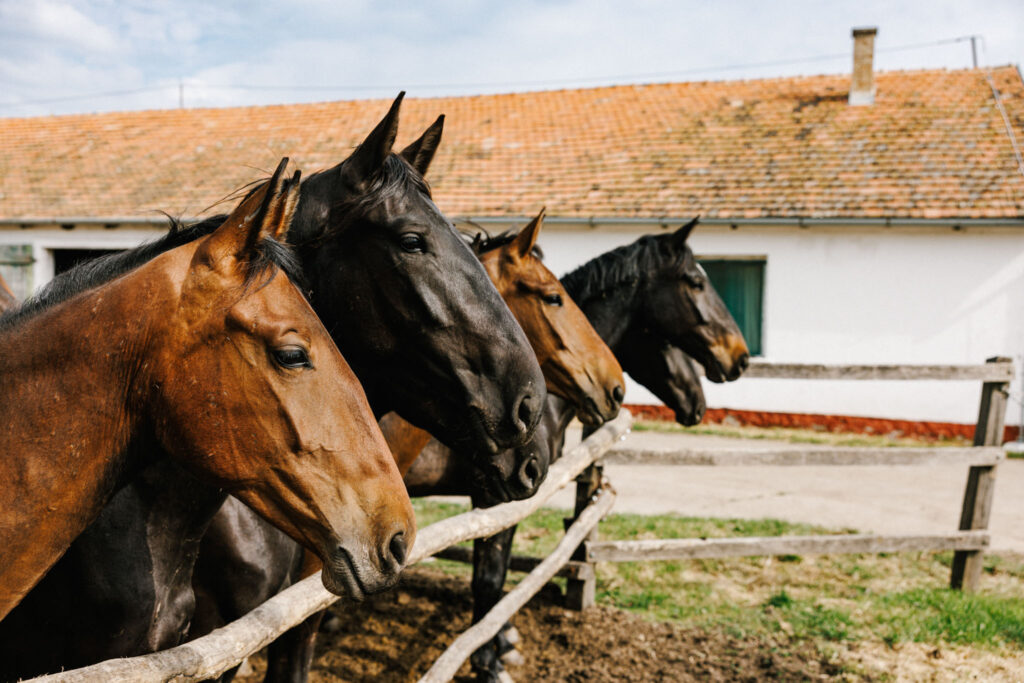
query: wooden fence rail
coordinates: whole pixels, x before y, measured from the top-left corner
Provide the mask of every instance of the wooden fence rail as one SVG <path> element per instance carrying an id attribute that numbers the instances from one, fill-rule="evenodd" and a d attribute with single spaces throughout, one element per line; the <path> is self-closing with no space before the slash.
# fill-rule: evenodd
<path id="1" fill-rule="evenodd" d="M 920 465 L 937 466 L 952 465 L 993 466 L 1005 459 L 1004 450 L 998 447 L 952 448 L 941 447 L 929 448 L 797 447 L 784 448 L 730 449 L 691 449 L 672 451 L 617 449 L 610 451 L 602 461 L 606 464 L 647 464 L 693 466 L 854 466 L 877 465 Z"/>
<path id="2" fill-rule="evenodd" d="M 567 561 L 587 535 L 610 510 L 615 500 L 614 490 L 605 484 L 600 490 L 596 497 L 576 519 L 554 550 L 531 571 L 527 577 L 508 593 L 489 611 L 485 617 L 461 634 L 445 651 L 421 679 L 419 683 L 444 683 L 452 679 L 458 670 L 474 651 L 495 637 L 506 622 L 557 573 Z"/>
<path id="3" fill-rule="evenodd" d="M 492 638 L 514 612 L 557 572 L 568 577 L 567 605 L 581 607 L 593 602 L 595 577 L 594 562 L 710 558 L 762 555 L 895 552 L 913 550 L 955 550 L 951 585 L 968 590 L 975 588 L 981 573 L 982 553 L 989 543 L 987 528 L 995 482 L 995 468 L 1004 456 L 998 445 L 1005 418 L 1007 388 L 1014 371 L 1011 361 L 1000 357 L 978 366 L 847 366 L 752 363 L 745 376 L 758 378 L 856 380 L 963 380 L 984 382 L 974 449 L 893 449 L 827 448 L 699 450 L 674 453 L 614 453 L 609 461 L 649 462 L 663 464 L 731 466 L 766 465 L 928 465 L 961 464 L 970 467 L 958 533 L 909 536 L 847 535 L 599 542 L 595 524 L 610 509 L 615 493 L 601 486 L 601 469 L 594 462 L 629 430 L 631 418 L 626 410 L 553 464 L 547 478 L 533 498 L 453 516 L 420 530 L 408 561 L 410 565 L 435 555 L 466 561 L 471 557 L 467 549 L 450 547 L 459 542 L 488 536 L 524 520 L 573 478 L 578 481 L 574 518 L 567 521 L 567 535 L 547 559 L 512 557 L 512 568 L 531 572 L 530 576 L 508 594 L 488 615 L 456 640 L 421 680 L 431 682 L 449 680 L 475 648 Z M 32 679 L 46 682 L 123 681 L 142 682 L 188 681 L 216 677 L 277 638 L 280 634 L 339 599 L 323 588 L 318 575 L 292 586 L 242 618 L 202 638 L 169 650 L 140 657 L 108 661 L 90 667 Z"/>
<path id="4" fill-rule="evenodd" d="M 218 676 L 268 644 L 289 629 L 336 601 L 338 597 L 324 590 L 319 574 L 295 584 L 241 618 L 201 638 L 168 650 L 138 657 L 110 660 L 91 666 L 32 679 L 38 683 L 91 683 L 96 681 L 134 683 L 158 683 L 202 680 Z M 408 561 L 409 565 L 419 562 L 456 543 L 488 536 L 516 524 L 535 511 L 561 488 L 570 482 L 609 448 L 628 433 L 631 421 L 628 411 L 622 411 L 618 417 L 604 426 L 553 464 L 545 481 L 532 498 L 483 509 L 478 509 L 439 521 L 420 530 Z"/>
<path id="5" fill-rule="evenodd" d="M 976 551 L 989 547 L 989 535 L 984 530 L 925 535 L 878 535 L 868 534 L 719 538 L 654 539 L 646 540 L 588 543 L 586 547 L 588 562 L 619 562 L 659 560 L 702 559 L 759 556 L 861 553 L 880 553 L 941 550 Z"/>
<path id="6" fill-rule="evenodd" d="M 982 571 L 984 550 L 988 545 L 987 529 L 994 495 L 996 465 L 1005 458 L 1001 445 L 1009 384 L 1015 373 L 1011 359 L 996 357 L 980 365 L 939 366 L 935 365 L 814 365 L 753 362 L 743 376 L 776 379 L 984 381 L 973 448 L 859 448 L 813 447 L 684 450 L 675 452 L 613 450 L 604 462 L 613 463 L 713 466 L 906 465 L 969 465 L 958 533 L 909 536 L 860 535 L 742 539 L 670 539 L 609 543 L 588 539 L 585 555 L 575 558 L 590 564 L 599 561 L 628 561 L 785 554 L 884 552 L 919 550 L 955 550 L 949 585 L 955 589 L 976 590 Z M 585 586 L 583 594 L 592 594 L 597 573 L 578 570 L 585 578 L 569 582 Z M 570 607 L 586 607 L 586 600 L 570 600 Z M 586 483 L 577 484 L 579 493 L 589 491 Z"/>
<path id="7" fill-rule="evenodd" d="M 971 365 L 842 365 L 775 363 L 753 360 L 742 377 L 747 378 L 842 380 L 936 380 L 959 381 L 1008 382 L 1015 378 L 1012 360 L 1005 358 L 996 358 L 983 364 Z"/>

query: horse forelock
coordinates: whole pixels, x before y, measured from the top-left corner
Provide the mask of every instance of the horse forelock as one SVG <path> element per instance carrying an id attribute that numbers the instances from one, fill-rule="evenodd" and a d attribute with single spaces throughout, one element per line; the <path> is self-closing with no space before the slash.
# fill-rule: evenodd
<path id="1" fill-rule="evenodd" d="M 432 192 L 428 183 L 410 164 L 397 154 L 390 154 L 378 171 L 368 178 L 362 179 L 359 192 L 352 192 L 350 188 L 345 187 L 339 188 L 335 185 L 334 192 L 335 196 L 331 204 L 332 216 L 341 216 L 361 213 L 394 197 L 423 195 L 428 200 L 432 199 Z M 344 161 L 340 170 L 344 176 Z"/>
<path id="2" fill-rule="evenodd" d="M 516 240 L 522 228 L 518 227 L 513 227 L 494 235 L 479 225 L 473 224 L 473 230 L 460 229 L 460 233 L 467 244 L 471 247 L 475 254 L 479 256 L 498 248 L 508 245 Z M 537 243 L 531 249 L 531 254 L 539 260 L 544 260 L 545 256 L 543 251 Z"/>
<path id="3" fill-rule="evenodd" d="M 302 270 L 301 261 L 289 245 L 282 243 L 271 237 L 264 237 L 256 244 L 256 256 L 245 263 L 245 277 L 244 286 L 246 290 L 255 285 L 258 290 L 270 282 L 278 270 L 283 271 L 287 277 L 300 291 L 304 292 L 308 290 L 307 281 Z"/>

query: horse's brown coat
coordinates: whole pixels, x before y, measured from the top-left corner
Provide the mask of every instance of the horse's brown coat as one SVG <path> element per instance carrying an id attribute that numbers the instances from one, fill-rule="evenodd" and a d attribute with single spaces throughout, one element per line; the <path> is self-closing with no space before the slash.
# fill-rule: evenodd
<path id="1" fill-rule="evenodd" d="M 264 239 L 285 234 L 295 206 L 299 179 L 282 180 L 283 161 L 272 181 L 243 201 L 226 222 L 207 238 L 174 249 L 118 279 L 0 329 L 0 481 L 6 482 L 0 513 L 0 619 L 19 601 L 95 516 L 128 472 L 140 465 L 146 454 L 130 452 L 133 435 L 153 432 L 165 450 L 205 480 L 224 487 L 327 561 L 324 582 L 330 590 L 360 593 L 392 581 L 403 560 L 388 553 L 397 534 L 410 547 L 415 533 L 414 517 L 400 477 L 356 379 L 305 299 L 276 265 L 259 274 L 251 271 Z M 286 367 L 274 359 L 280 351 L 307 354 L 311 367 Z"/>

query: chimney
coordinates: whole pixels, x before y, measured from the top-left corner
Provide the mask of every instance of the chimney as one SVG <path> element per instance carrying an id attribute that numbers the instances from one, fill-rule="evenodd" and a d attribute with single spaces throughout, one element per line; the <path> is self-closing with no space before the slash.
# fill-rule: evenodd
<path id="1" fill-rule="evenodd" d="M 873 62 L 874 42 L 877 31 L 876 27 L 868 28 L 854 28 L 852 32 L 854 42 L 853 65 L 853 71 L 848 103 L 853 106 L 874 104 L 875 89 L 873 71 Z"/>

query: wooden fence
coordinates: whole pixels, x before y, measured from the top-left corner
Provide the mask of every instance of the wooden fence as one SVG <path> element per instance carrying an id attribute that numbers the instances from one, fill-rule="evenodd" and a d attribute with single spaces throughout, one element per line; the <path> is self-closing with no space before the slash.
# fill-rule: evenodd
<path id="1" fill-rule="evenodd" d="M 764 450 L 691 450 L 669 453 L 631 452 L 629 462 L 687 465 L 739 466 L 752 465 L 804 466 L 809 465 L 963 465 L 969 468 L 961 510 L 959 530 L 944 534 L 903 536 L 883 535 L 836 535 L 711 539 L 673 539 L 611 542 L 589 541 L 579 557 L 590 569 L 577 568 L 582 578 L 570 580 L 578 585 L 576 606 L 584 606 L 593 600 L 593 563 L 794 554 L 871 553 L 910 551 L 955 550 L 950 581 L 951 587 L 970 591 L 976 588 L 982 572 L 984 550 L 989 544 L 988 524 L 993 498 L 997 464 L 1005 457 L 1001 447 L 1009 383 L 1015 373 L 1010 359 L 994 357 L 981 366 L 841 366 L 753 363 L 744 377 L 785 379 L 914 380 L 958 380 L 983 382 L 974 445 L 970 448 L 784 448 Z M 587 481 L 580 483 L 580 489 L 589 490 Z"/>
<path id="2" fill-rule="evenodd" d="M 566 600 L 569 607 L 582 608 L 594 603 L 596 562 L 660 560 L 765 555 L 955 550 L 951 586 L 972 591 L 980 578 L 984 549 L 990 544 L 987 529 L 993 496 L 996 466 L 1004 457 L 999 441 L 1004 427 L 1007 391 L 1014 369 L 1009 359 L 995 358 L 980 366 L 836 366 L 753 363 L 746 375 L 750 377 L 815 379 L 964 380 L 984 382 L 973 448 L 795 448 L 764 450 L 689 450 L 669 454 L 632 452 L 629 462 L 687 465 L 921 465 L 960 464 L 969 467 L 959 530 L 944 534 L 903 536 L 883 535 L 840 535 L 756 538 L 684 539 L 602 542 L 597 539 L 596 524 L 611 509 L 615 495 L 596 460 L 628 432 L 631 418 L 627 411 L 586 438 L 553 465 L 544 483 L 533 498 L 457 515 L 421 529 L 409 559 L 410 565 L 432 556 L 471 562 L 471 550 L 453 545 L 463 541 L 489 536 L 524 519 L 570 481 L 577 480 L 575 516 L 567 521 L 566 536 L 546 559 L 512 556 L 511 569 L 531 573 L 483 619 L 457 638 L 424 676 L 420 683 L 449 681 L 474 650 L 495 636 L 502 625 L 556 573 L 568 577 Z M 38 681 L 184 681 L 216 677 L 277 638 L 280 634 L 338 599 L 324 590 L 318 575 L 294 585 L 241 619 L 199 639 L 173 649 L 140 657 L 108 661 L 90 667 L 34 679 Z"/>
<path id="3" fill-rule="evenodd" d="M 168 650 L 138 657 L 112 660 L 87 667 L 32 679 L 38 682 L 110 682 L 155 683 L 202 680 L 218 676 L 267 645 L 287 630 L 336 601 L 338 597 L 326 592 L 318 573 L 290 587 L 240 619 L 201 638 Z M 532 498 L 469 512 L 445 519 L 419 530 L 408 560 L 409 565 L 422 561 L 457 543 L 492 535 L 517 523 L 537 510 L 559 490 L 572 481 L 628 433 L 632 418 L 626 410 L 619 417 L 604 426 L 553 464 L 545 481 Z M 552 577 L 610 507 L 615 497 L 609 486 L 606 492 L 594 499 L 592 508 L 574 523 L 556 551 L 536 567 L 532 575 L 495 607 L 499 614 L 514 612 Z M 464 634 L 453 646 L 463 648 L 441 658 L 423 680 L 448 680 L 473 650 L 466 642 L 484 642 L 494 636 L 506 620 L 488 618 Z M 459 652 L 470 648 L 460 660 Z M 452 674 L 445 674 L 453 666 Z"/>

